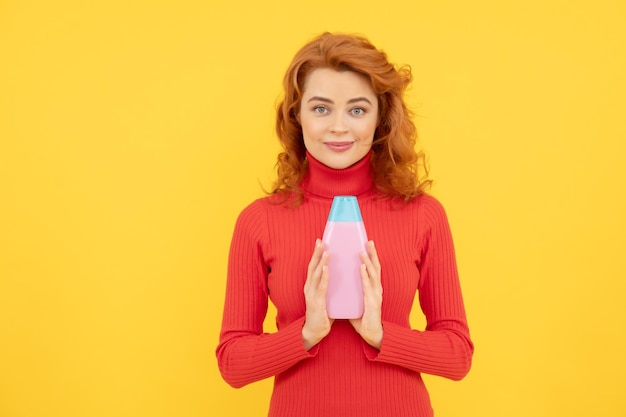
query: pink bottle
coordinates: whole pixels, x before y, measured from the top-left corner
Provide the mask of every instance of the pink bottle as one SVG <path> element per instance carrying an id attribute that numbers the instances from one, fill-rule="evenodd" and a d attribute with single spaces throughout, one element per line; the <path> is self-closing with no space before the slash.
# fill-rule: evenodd
<path id="1" fill-rule="evenodd" d="M 328 267 L 329 279 L 327 294 L 327 313 L 330 318 L 341 319 L 360 318 L 363 314 L 363 291 L 360 270 L 362 263 L 360 256 L 361 251 L 366 253 L 367 236 L 356 196 L 335 196 L 332 204 L 322 240 L 326 251 L 329 255 Z"/>

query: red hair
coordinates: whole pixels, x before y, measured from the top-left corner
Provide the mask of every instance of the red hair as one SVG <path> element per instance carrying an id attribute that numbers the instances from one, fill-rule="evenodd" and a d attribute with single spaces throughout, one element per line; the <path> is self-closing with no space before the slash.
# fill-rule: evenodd
<path id="1" fill-rule="evenodd" d="M 417 133 L 411 114 L 404 101 L 404 92 L 412 79 L 409 66 L 396 67 L 389 62 L 385 53 L 375 48 L 366 38 L 355 35 L 323 33 L 300 49 L 296 54 L 283 79 L 284 97 L 277 109 L 276 132 L 284 150 L 277 156 L 277 179 L 271 192 L 286 198 L 294 192 L 298 197 L 298 202 L 302 201 L 303 192 L 299 186 L 307 170 L 306 153 L 301 126 L 297 120 L 306 79 L 314 69 L 329 68 L 339 71 L 353 71 L 364 75 L 370 80 L 372 88 L 378 98 L 379 110 L 379 124 L 376 129 L 372 147 L 371 170 L 376 187 L 383 195 L 408 201 L 425 192 L 430 186 L 424 152 L 416 152 Z"/>

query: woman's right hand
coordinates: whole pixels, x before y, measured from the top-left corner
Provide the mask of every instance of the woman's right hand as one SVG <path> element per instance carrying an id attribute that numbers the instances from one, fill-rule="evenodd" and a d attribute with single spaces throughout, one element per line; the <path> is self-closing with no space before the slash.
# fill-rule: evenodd
<path id="1" fill-rule="evenodd" d="M 328 258 L 328 253 L 324 252 L 324 248 L 320 239 L 317 239 L 312 257 L 308 266 L 307 278 L 304 287 L 304 293 L 306 305 L 306 314 L 305 321 L 302 331 L 302 338 L 305 349 L 309 350 L 323 339 L 330 331 L 333 321 L 328 316 L 326 308 L 326 295 L 328 284 L 328 270 L 327 266 Z"/>

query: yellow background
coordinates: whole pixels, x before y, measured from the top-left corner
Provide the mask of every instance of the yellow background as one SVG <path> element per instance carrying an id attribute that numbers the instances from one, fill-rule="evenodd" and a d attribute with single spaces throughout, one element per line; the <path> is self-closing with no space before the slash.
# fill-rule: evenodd
<path id="1" fill-rule="evenodd" d="M 321 31 L 361 32 L 389 54 L 392 61 L 412 65 L 415 81 L 408 98 L 431 164 L 435 195 L 445 204 L 453 229 L 470 325 L 476 348 L 473 370 L 462 383 L 427 377 L 437 416 L 513 417 L 518 416 L 626 416 L 626 343 L 625 192 L 626 122 L 626 3 L 620 0 L 576 1 L 335 1 L 107 1 L 0 1 L 0 417 L 265 416 L 271 387 L 269 379 L 235 391 L 220 379 L 214 355 L 220 323 L 228 246 L 236 215 L 271 182 L 277 146 L 273 131 L 273 115 L 283 73 L 297 48 Z"/>

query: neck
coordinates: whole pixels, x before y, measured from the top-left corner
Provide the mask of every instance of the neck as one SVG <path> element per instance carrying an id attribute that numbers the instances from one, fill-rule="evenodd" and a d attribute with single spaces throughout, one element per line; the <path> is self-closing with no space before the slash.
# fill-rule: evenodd
<path id="1" fill-rule="evenodd" d="M 351 166 L 344 169 L 334 169 L 327 166 L 316 160 L 312 155 L 307 152 L 308 170 L 301 185 L 306 194 L 311 194 L 319 197 L 330 198 L 339 195 L 353 195 L 357 196 L 373 189 L 374 185 L 370 172 L 370 166 L 371 150 L 365 157 Z"/>

